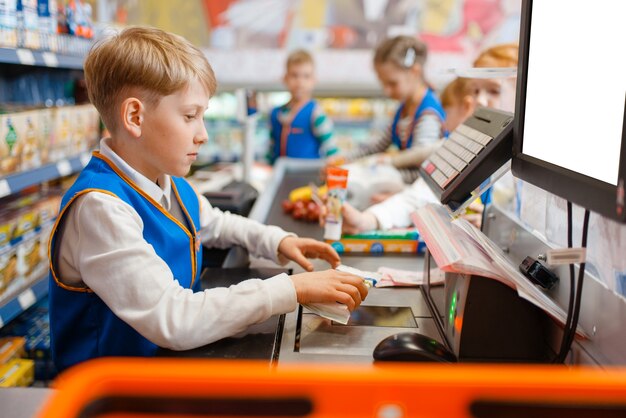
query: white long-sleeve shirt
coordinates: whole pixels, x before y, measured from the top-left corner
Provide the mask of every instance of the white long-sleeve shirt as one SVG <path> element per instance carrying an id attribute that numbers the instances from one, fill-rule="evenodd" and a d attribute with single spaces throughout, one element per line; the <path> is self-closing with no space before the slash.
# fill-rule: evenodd
<path id="1" fill-rule="evenodd" d="M 419 208 L 429 203 L 437 203 L 438 200 L 421 177 L 420 177 L 401 192 L 380 203 L 370 207 L 365 211 L 373 213 L 376 218 L 381 229 L 386 229 L 408 227 L 413 224 L 411 219 L 410 214 Z"/>
<path id="2" fill-rule="evenodd" d="M 143 223 L 137 212 L 126 202 L 104 193 L 89 192 L 76 199 L 69 208 L 59 231 L 57 249 L 54 255 L 59 277 L 63 283 L 76 287 L 87 287 L 94 291 L 118 317 L 125 321 L 147 339 L 162 347 L 178 350 L 195 348 L 245 330 L 249 325 L 261 322 L 273 315 L 293 311 L 297 306 L 296 292 L 292 282 L 285 273 L 265 280 L 254 279 L 226 288 L 215 288 L 196 293 L 180 286 L 166 263 L 156 253 L 142 235 Z M 275 226 L 266 226 L 257 222 L 213 208 L 203 196 L 199 195 L 201 234 L 204 245 L 223 248 L 238 245 L 247 248 L 254 256 L 267 258 L 279 263 L 277 250 L 280 241 L 290 234 Z M 160 178 L 157 185 L 131 167 L 109 147 L 107 139 L 100 141 L 100 153 L 108 158 L 138 186 L 179 220 L 183 220 L 181 209 L 176 199 L 172 198 L 171 179 L 166 175 Z"/>

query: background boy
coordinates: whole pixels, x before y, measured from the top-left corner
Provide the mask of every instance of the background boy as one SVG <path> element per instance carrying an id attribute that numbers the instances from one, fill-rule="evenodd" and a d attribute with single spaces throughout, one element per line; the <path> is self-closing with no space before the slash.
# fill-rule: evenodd
<path id="1" fill-rule="evenodd" d="M 183 178 L 196 158 L 198 149 L 208 138 L 203 119 L 210 98 L 217 87 L 213 72 L 203 53 L 181 37 L 152 28 L 130 28 L 95 45 L 85 60 L 85 76 L 90 99 L 99 111 L 111 137 L 102 139 L 100 147 L 63 199 L 60 214 L 52 232 L 50 244 L 50 318 L 52 354 L 59 371 L 87 359 L 103 356 L 151 356 L 159 346 L 176 350 L 191 349 L 234 334 L 273 315 L 292 311 L 300 303 L 338 301 L 354 309 L 368 293 L 361 278 L 332 270 L 288 276 L 283 274 L 264 280 L 252 279 L 231 287 L 200 291 L 201 248 L 198 231 L 202 228 L 203 242 L 216 247 L 244 246 L 253 254 L 282 262 L 293 260 L 310 272 L 313 268 L 306 256 L 322 258 L 335 267 L 340 259 L 331 247 L 315 240 L 299 238 L 276 227 L 268 226 L 212 208 L 205 198 L 197 194 Z"/>
<path id="2" fill-rule="evenodd" d="M 283 81 L 292 97 L 289 102 L 272 110 L 270 117 L 270 132 L 271 138 L 268 159 L 273 164 L 278 157 L 284 156 L 296 158 L 316 159 L 322 157 L 326 157 L 337 153 L 337 148 L 332 137 L 333 123 L 324 113 L 312 96 L 315 83 L 314 64 L 312 56 L 305 50 L 297 50 L 288 55 L 286 66 L 286 71 Z"/>

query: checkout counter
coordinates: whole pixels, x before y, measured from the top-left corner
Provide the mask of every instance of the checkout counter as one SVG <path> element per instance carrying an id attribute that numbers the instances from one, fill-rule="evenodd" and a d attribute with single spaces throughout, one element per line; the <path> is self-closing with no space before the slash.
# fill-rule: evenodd
<path id="1" fill-rule="evenodd" d="M 172 357 L 191 357 L 261 359 L 279 363 L 294 362 L 316 362 L 373 363 L 372 353 L 375 346 L 386 337 L 400 332 L 413 331 L 424 334 L 440 342 L 444 342 L 433 318 L 422 289 L 415 288 L 371 288 L 367 300 L 352 314 L 348 325 L 342 325 L 321 317 L 301 307 L 289 314 L 272 317 L 263 323 L 251 326 L 244 334 L 224 339 L 197 349 L 180 352 L 160 350 L 158 355 Z M 319 179 L 320 161 L 296 160 L 281 160 L 276 165 L 274 175 L 252 208 L 249 217 L 263 223 L 279 226 L 300 236 L 322 239 L 323 229 L 316 224 L 298 221 L 283 213 L 281 202 L 288 197 L 291 190 Z M 201 277 L 203 288 L 226 286 L 251 278 L 267 278 L 285 271 L 271 261 L 249 257 L 241 248 L 235 248 L 230 251 L 221 268 L 206 268 Z M 422 271 L 425 258 L 414 254 L 357 255 L 343 254 L 341 263 L 366 271 L 375 271 L 382 265 L 407 270 Z M 313 260 L 314 267 L 319 270 L 331 268 L 323 260 Z M 432 292 L 439 301 L 443 302 L 443 287 L 438 287 Z M 285 267 L 294 272 L 303 272 L 299 265 L 291 263 Z"/>
<path id="2" fill-rule="evenodd" d="M 549 363 L 559 349 L 563 327 L 543 311 L 521 297 L 512 289 L 494 280 L 476 276 L 447 274 L 445 286 L 402 288 L 372 288 L 366 300 L 352 315 L 348 325 L 336 324 L 302 308 L 250 328 L 248 335 L 229 338 L 186 353 L 163 353 L 164 355 L 263 359 L 277 363 L 327 362 L 373 364 L 372 353 L 377 344 L 386 337 L 401 332 L 418 332 L 444 344 L 463 362 Z M 624 323 L 609 318 L 624 318 L 623 305 L 599 281 L 587 280 L 580 324 L 590 338 L 577 338 L 566 363 L 597 365 L 623 364 L 624 357 L 621 333 L 614 332 L 615 328 L 600 325 Z M 318 225 L 295 220 L 283 213 L 281 203 L 292 190 L 319 179 L 320 162 L 312 160 L 279 160 L 275 166 L 274 175 L 254 204 L 249 217 L 263 223 L 276 225 L 302 236 L 322 239 L 323 230 Z M 545 253 L 548 247 L 540 238 L 492 205 L 486 214 L 483 230 L 503 251 L 515 266 L 528 255 Z M 205 287 L 224 286 L 252 277 L 269 277 L 277 273 L 275 264 L 267 260 L 252 258 L 239 247 L 230 251 L 223 264 L 226 269 L 235 268 L 244 270 L 217 270 L 204 272 L 203 283 Z M 381 266 L 414 271 L 427 271 L 432 260 L 427 256 L 413 254 L 347 254 L 342 254 L 342 263 L 366 271 L 375 271 Z M 561 280 L 548 294 L 564 311 L 567 306 L 569 289 L 567 280 Z M 324 261 L 314 260 L 315 269 L 328 269 Z M 300 272 L 300 267 L 293 263 L 285 267 Z M 568 277 L 564 267 L 559 276 Z"/>
<path id="3" fill-rule="evenodd" d="M 373 349 L 386 337 L 403 332 L 416 332 L 442 343 L 463 362 L 529 362 L 542 363 L 553 357 L 554 322 L 538 308 L 517 296 L 515 291 L 496 281 L 474 276 L 448 275 L 445 286 L 427 286 L 404 288 L 372 288 L 363 304 L 353 313 L 346 326 L 321 317 L 301 307 L 294 312 L 271 318 L 264 323 L 253 326 L 244 335 L 228 338 L 201 348 L 180 353 L 163 350 L 159 354 L 167 356 L 262 359 L 278 364 L 297 363 L 350 363 L 373 364 Z M 305 160 L 279 160 L 271 180 L 254 205 L 249 217 L 263 223 L 275 225 L 304 237 L 322 239 L 323 230 L 316 224 L 302 222 L 284 214 L 281 203 L 292 190 L 319 179 L 320 162 Z M 273 262 L 249 257 L 240 247 L 229 252 L 221 269 L 206 270 L 202 277 L 204 287 L 226 286 L 253 277 L 270 277 L 280 272 Z M 342 254 L 342 264 L 366 271 L 376 271 L 380 265 L 405 270 L 422 271 L 430 267 L 431 257 L 414 254 L 347 254 Z M 328 269 L 328 265 L 320 260 L 314 260 L 315 269 Z M 293 262 L 286 267 L 296 272 L 303 270 Z"/>

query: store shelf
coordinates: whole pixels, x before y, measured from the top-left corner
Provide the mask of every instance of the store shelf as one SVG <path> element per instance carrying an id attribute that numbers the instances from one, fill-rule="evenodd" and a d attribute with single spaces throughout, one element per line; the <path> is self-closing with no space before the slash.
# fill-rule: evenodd
<path id="1" fill-rule="evenodd" d="M 32 50 L 23 48 L 0 48 L 0 63 L 56 68 L 73 69 L 83 69 L 84 56 L 77 56 L 58 54 L 53 52 Z"/>
<path id="2" fill-rule="evenodd" d="M 12 174 L 0 179 L 0 198 L 16 193 L 28 187 L 61 177 L 73 174 L 81 170 L 87 164 L 90 159 L 90 153 L 84 153 L 78 156 L 64 159 L 57 162 L 47 164 L 32 170 Z"/>
<path id="3" fill-rule="evenodd" d="M 338 118 L 332 119 L 335 127 L 344 128 L 368 129 L 372 127 L 372 119 L 344 119 Z"/>
<path id="4" fill-rule="evenodd" d="M 36 279 L 28 281 L 14 283 L 7 290 L 4 296 L 0 298 L 0 328 L 19 315 L 39 300 L 48 294 L 48 273 L 47 268 L 42 268 L 43 271 L 33 275 Z"/>

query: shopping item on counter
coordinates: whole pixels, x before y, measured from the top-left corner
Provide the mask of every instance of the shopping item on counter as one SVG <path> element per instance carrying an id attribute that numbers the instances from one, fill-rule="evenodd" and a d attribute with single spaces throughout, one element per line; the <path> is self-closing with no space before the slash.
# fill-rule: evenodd
<path id="1" fill-rule="evenodd" d="M 326 202 L 326 213 L 325 222 L 324 239 L 337 240 L 341 239 L 342 223 L 342 207 L 347 195 L 348 174 L 348 170 L 337 167 L 328 167 L 326 170 L 326 175 L 328 191 Z"/>
<path id="2" fill-rule="evenodd" d="M 370 253 L 374 254 L 387 253 L 424 253 L 425 249 L 425 245 L 416 228 L 400 228 L 402 229 L 384 230 L 374 230 L 356 234 L 344 235 L 338 240 L 325 240 L 339 253 Z"/>

